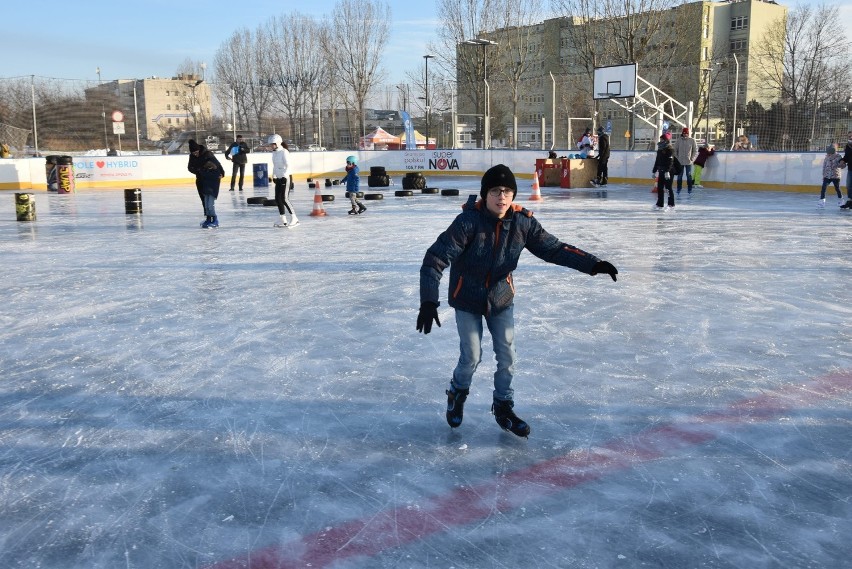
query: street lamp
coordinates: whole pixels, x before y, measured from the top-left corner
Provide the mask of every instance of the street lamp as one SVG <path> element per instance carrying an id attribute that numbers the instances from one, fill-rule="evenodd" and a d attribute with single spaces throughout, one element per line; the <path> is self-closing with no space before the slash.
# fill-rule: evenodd
<path id="1" fill-rule="evenodd" d="M 185 83 L 185 85 L 191 89 L 192 93 L 192 113 L 194 122 L 195 136 L 196 142 L 198 138 L 197 117 L 197 109 L 196 88 L 205 80 L 199 79 L 194 83 Z"/>
<path id="2" fill-rule="evenodd" d="M 490 88 L 487 79 L 487 47 L 492 45 L 494 46 L 499 45 L 498 42 L 482 38 L 474 38 L 476 39 L 466 40 L 460 43 L 468 45 L 478 45 L 483 47 L 483 80 L 485 89 L 484 115 L 483 120 L 484 124 L 483 141 L 483 149 L 490 147 Z"/>
<path id="3" fill-rule="evenodd" d="M 736 69 L 735 70 L 735 83 L 734 102 L 732 126 L 732 142 L 731 149 L 733 150 L 737 136 L 736 122 L 737 112 L 737 108 L 739 85 L 739 68 L 738 59 L 735 53 L 731 53 L 735 62 Z"/>
<path id="4" fill-rule="evenodd" d="M 428 81 L 429 77 L 428 72 L 428 59 L 436 57 L 432 55 L 424 55 L 425 63 L 425 97 L 426 119 L 426 149 L 429 150 L 430 124 L 430 107 L 429 94 Z"/>

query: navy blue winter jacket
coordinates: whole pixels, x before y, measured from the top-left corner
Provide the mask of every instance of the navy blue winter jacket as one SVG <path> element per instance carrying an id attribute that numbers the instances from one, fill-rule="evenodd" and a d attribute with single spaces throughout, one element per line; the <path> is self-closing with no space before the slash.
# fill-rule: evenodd
<path id="1" fill-rule="evenodd" d="M 459 215 L 427 251 L 420 270 L 420 300 L 438 304 L 440 279 L 446 267 L 450 265 L 450 274 L 448 304 L 456 309 L 480 315 L 496 314 L 513 304 L 514 290 L 512 273 L 524 248 L 545 261 L 564 266 L 589 274 L 599 260 L 596 256 L 564 243 L 543 229 L 532 213 L 518 205 L 513 205 L 502 220 L 490 213 L 482 200 L 474 202 L 473 195 Z"/>

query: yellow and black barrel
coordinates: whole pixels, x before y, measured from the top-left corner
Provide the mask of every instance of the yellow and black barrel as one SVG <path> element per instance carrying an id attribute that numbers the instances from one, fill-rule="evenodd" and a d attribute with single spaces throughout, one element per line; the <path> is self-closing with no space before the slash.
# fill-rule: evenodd
<path id="1" fill-rule="evenodd" d="M 16 216 L 18 221 L 36 221 L 36 208 L 34 194 L 30 193 L 15 193 Z"/>
<path id="2" fill-rule="evenodd" d="M 59 156 L 57 160 L 56 170 L 57 178 L 57 191 L 61 194 L 67 194 L 75 192 L 75 178 L 73 162 L 73 157 L 69 156 Z"/>
<path id="3" fill-rule="evenodd" d="M 125 209 L 126 214 L 142 214 L 142 199 L 141 188 L 124 189 Z"/>

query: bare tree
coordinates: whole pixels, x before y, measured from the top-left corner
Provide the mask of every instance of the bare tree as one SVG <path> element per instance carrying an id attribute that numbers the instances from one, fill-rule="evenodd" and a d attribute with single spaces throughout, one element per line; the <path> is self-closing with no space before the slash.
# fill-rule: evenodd
<path id="1" fill-rule="evenodd" d="M 296 12 L 273 18 L 265 29 L 271 49 L 268 55 L 276 100 L 284 110 L 289 120 L 294 139 L 305 144 L 305 114 L 316 109 L 318 95 L 327 75 L 327 68 L 321 43 L 320 24 L 313 19 Z"/>
<path id="2" fill-rule="evenodd" d="M 263 120 L 273 96 L 272 83 L 267 55 L 269 49 L 262 34 L 243 28 L 233 33 L 215 53 L 214 67 L 218 88 L 223 90 L 226 84 L 233 89 L 236 106 L 237 122 L 247 128 L 254 128 L 258 136 L 263 134 Z M 225 100 L 224 95 L 219 98 Z"/>
<path id="3" fill-rule="evenodd" d="M 753 57 L 755 61 L 755 71 L 765 88 L 781 95 L 781 99 L 790 102 L 795 107 L 803 105 L 816 105 L 848 96 L 850 81 L 850 63 L 846 52 L 837 49 L 838 45 L 846 44 L 846 35 L 841 23 L 838 6 L 821 4 L 816 7 L 801 3 L 788 13 L 787 19 L 778 19 L 770 27 L 762 39 L 753 46 Z"/>
<path id="4" fill-rule="evenodd" d="M 382 54 L 387 43 L 391 24 L 391 10 L 387 3 L 380 0 L 339 0 L 326 22 L 328 34 L 324 36 L 324 50 L 328 55 L 333 71 L 334 80 L 347 83 L 348 97 L 356 111 L 361 136 L 365 135 L 365 103 L 371 91 L 382 79 L 383 73 L 379 66 Z"/>
<path id="5" fill-rule="evenodd" d="M 518 136 L 518 112 L 519 100 L 524 89 L 524 82 L 531 75 L 536 75 L 537 67 L 543 69 L 541 64 L 542 54 L 542 35 L 536 31 L 534 24 L 541 21 L 543 14 L 542 0 L 499 0 L 500 28 L 493 36 L 498 39 L 497 49 L 501 63 L 499 73 L 495 79 L 502 80 L 501 86 L 508 87 L 507 98 L 512 110 L 512 140 L 513 148 L 517 148 Z M 496 128 L 494 134 L 499 134 L 500 129 Z M 500 91 L 495 99 L 500 100 Z"/>

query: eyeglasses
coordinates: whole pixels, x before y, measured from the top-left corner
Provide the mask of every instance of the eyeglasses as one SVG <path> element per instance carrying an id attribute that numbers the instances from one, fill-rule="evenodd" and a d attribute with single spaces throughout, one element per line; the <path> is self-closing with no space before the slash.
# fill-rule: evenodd
<path id="1" fill-rule="evenodd" d="M 493 197 L 497 197 L 501 195 L 505 197 L 509 197 L 513 196 L 514 190 L 507 188 L 499 189 L 501 188 L 493 188 L 488 191 L 489 195 Z"/>
<path id="2" fill-rule="evenodd" d="M 345 163 L 349 165 L 353 164 L 353 162 L 349 161 L 348 161 Z"/>

